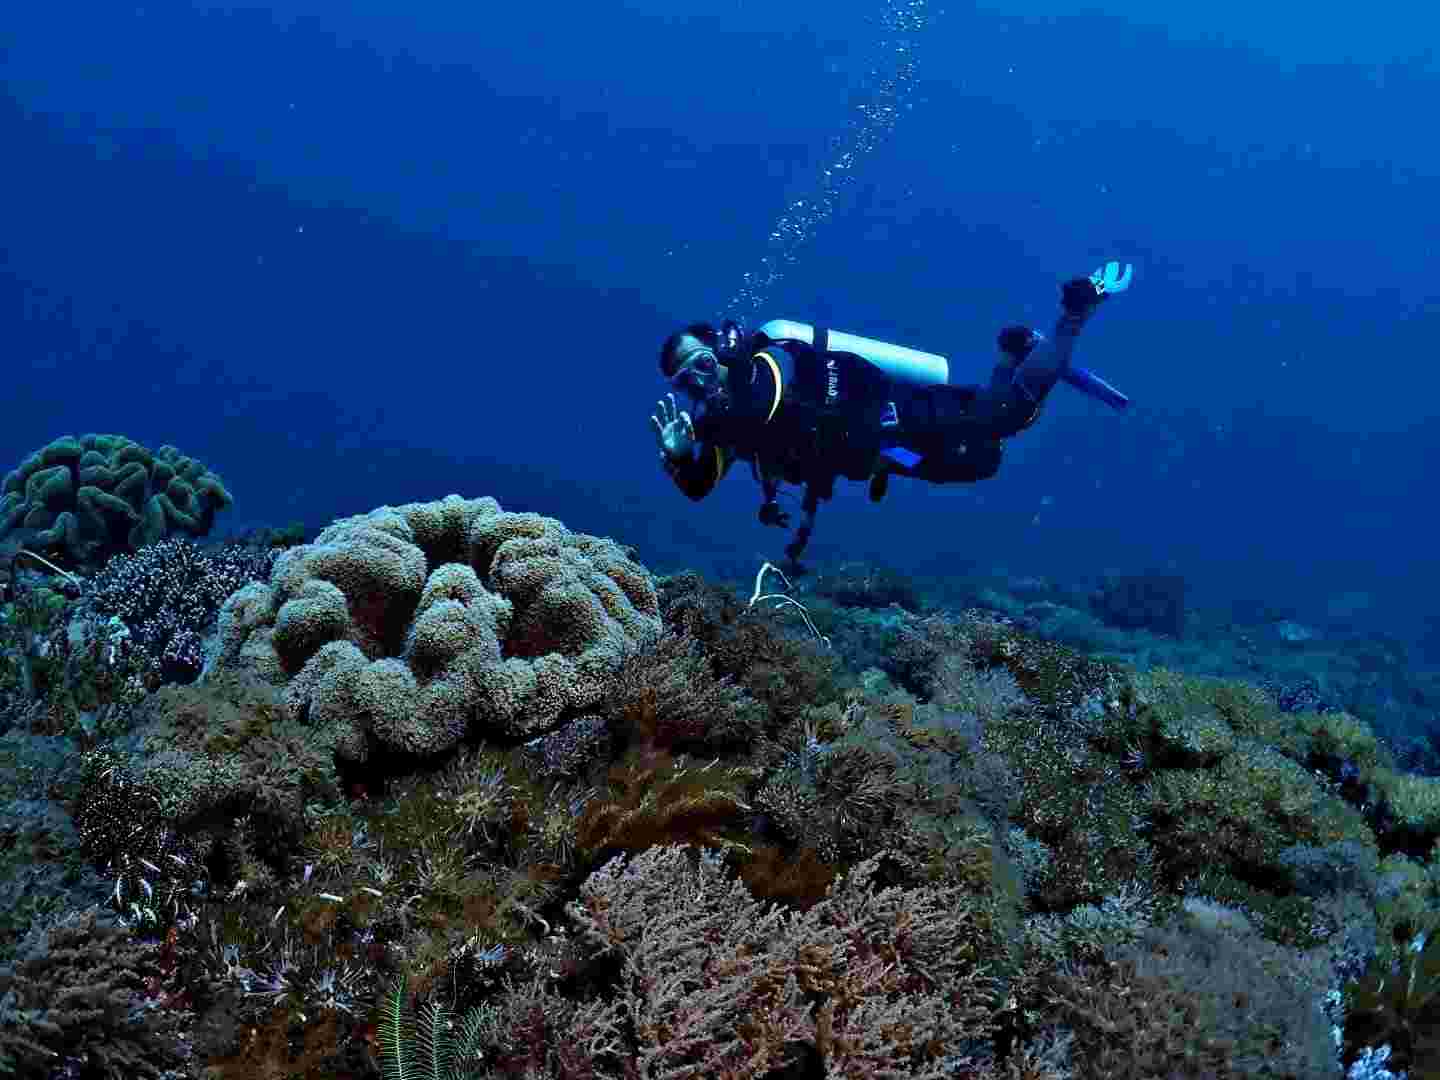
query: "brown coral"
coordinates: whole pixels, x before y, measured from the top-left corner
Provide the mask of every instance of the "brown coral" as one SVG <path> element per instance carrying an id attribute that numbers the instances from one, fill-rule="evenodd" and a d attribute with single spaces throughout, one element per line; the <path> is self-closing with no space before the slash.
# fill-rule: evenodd
<path id="1" fill-rule="evenodd" d="M 699 753 L 718 752 L 748 746 L 763 732 L 764 711 L 733 678 L 716 676 L 698 642 L 689 636 L 667 630 L 656 637 L 645 640 L 626 657 L 611 681 L 601 711 L 612 718 L 613 727 L 628 741 L 645 749 L 687 750 Z"/>
<path id="2" fill-rule="evenodd" d="M 808 633 L 771 618 L 771 612 L 745 607 L 732 593 L 690 572 L 670 578 L 663 587 L 662 612 L 666 624 L 675 632 L 697 642 L 716 675 L 733 682 L 764 707 L 771 731 L 803 718 L 809 709 L 840 701 L 843 692 L 839 660 Z"/>
<path id="3" fill-rule="evenodd" d="M 12 969 L 0 969 L 0 1060 L 25 1076 L 45 1076 L 64 1058 L 80 1064 L 87 1074 L 157 1079 L 182 1061 L 178 1014 L 154 1007 L 165 970 L 161 961 L 162 947 L 140 941 L 93 908 L 65 915 L 43 930 L 37 928 L 21 946 L 21 955 Z"/>
<path id="4" fill-rule="evenodd" d="M 975 965 L 971 939 L 980 932 L 959 889 L 872 887 L 880 859 L 866 860 L 809 912 L 791 915 L 755 902 L 741 882 L 726 877 L 717 858 L 664 846 L 607 865 L 587 879 L 579 901 L 566 909 L 591 948 L 621 957 L 627 988 L 616 1007 L 634 1021 L 639 1075 L 760 1077 L 811 1049 L 822 1059 L 826 1076 L 852 1078 L 891 1076 L 937 1079 L 954 1075 L 953 1061 L 968 1044 L 989 1034 L 988 1015 L 994 1004 L 994 985 Z"/>
<path id="5" fill-rule="evenodd" d="M 695 843 L 718 848 L 743 848 L 751 808 L 743 800 L 741 793 L 754 777 L 752 771 L 741 768 L 722 768 L 715 761 L 698 767 L 663 752 L 648 754 L 632 751 L 609 769 L 605 794 L 590 801 L 580 816 L 577 828 L 580 847 L 589 853 L 606 853 L 618 850 L 640 851 L 663 844 Z"/>

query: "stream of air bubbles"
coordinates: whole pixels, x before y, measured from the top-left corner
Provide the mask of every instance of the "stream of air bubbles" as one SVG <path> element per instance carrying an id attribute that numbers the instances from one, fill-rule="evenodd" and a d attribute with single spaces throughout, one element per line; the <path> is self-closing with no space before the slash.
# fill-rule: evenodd
<path id="1" fill-rule="evenodd" d="M 730 319 L 743 326 L 752 325 L 759 312 L 768 307 L 773 288 L 797 260 L 802 249 L 834 215 L 839 204 L 857 180 L 858 167 L 882 144 L 911 100 L 917 83 L 916 54 L 918 39 L 931 20 L 926 0 L 886 0 L 885 10 L 877 17 L 882 34 L 876 44 L 877 59 L 862 89 L 864 99 L 846 129 L 832 139 L 821 171 L 805 196 L 793 199 L 783 210 L 769 234 L 758 266 L 743 275 L 741 287 L 725 306 L 717 321 Z"/>

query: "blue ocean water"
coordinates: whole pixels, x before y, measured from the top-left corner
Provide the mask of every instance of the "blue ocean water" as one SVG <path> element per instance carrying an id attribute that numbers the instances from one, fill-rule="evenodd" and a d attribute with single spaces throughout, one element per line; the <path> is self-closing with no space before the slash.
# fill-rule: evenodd
<path id="1" fill-rule="evenodd" d="M 732 571 L 778 555 L 785 537 L 756 523 L 757 489 L 741 469 L 698 505 L 681 497 L 658 467 L 648 416 L 660 392 L 657 345 L 674 326 L 718 313 L 768 266 L 784 269 L 755 296 L 754 316 L 804 319 L 949 355 L 957 381 L 987 375 L 1000 325 L 1052 319 L 1059 283 L 1112 257 L 1135 264 L 1135 287 L 1104 308 L 1082 339 L 1079 358 L 1135 398 L 1126 416 L 1059 387 L 1038 424 L 1010 442 L 1000 475 L 972 488 L 896 482 L 880 507 L 850 484 L 822 509 L 811 557 L 868 559 L 903 572 L 946 574 L 993 568 L 1063 580 L 1160 568 L 1183 576 L 1198 602 L 1282 611 L 1302 620 L 1350 619 L 1433 650 L 1440 569 L 1435 553 L 1436 366 L 1440 151 L 1424 133 L 1440 85 L 1434 15 L 1411 3 L 1318 11 L 1311 5 L 954 3 L 680 1 L 556 5 L 145 3 L 11 6 L 0 20 L 0 334 L 5 380 L 0 472 L 58 435 L 117 431 L 152 446 L 171 442 L 216 469 L 237 499 L 220 528 L 328 520 L 392 503 L 483 494 L 634 545 L 648 566 Z"/>

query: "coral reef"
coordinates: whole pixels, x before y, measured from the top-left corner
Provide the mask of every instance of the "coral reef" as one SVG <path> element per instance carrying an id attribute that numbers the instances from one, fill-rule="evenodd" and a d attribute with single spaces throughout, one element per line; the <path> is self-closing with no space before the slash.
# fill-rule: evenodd
<path id="1" fill-rule="evenodd" d="M 85 1076 L 112 1071 L 177 1079 L 437 1074 L 453 1080 L 558 1080 L 707 1075 L 773 1080 L 804 1076 L 1050 1080 L 1127 1076 L 1323 1077 L 1424 1071 L 1433 1033 L 1434 929 L 1440 922 L 1440 781 L 1409 773 L 1380 730 L 1319 685 L 1292 693 L 1120 659 L 1040 635 L 1038 625 L 1181 656 L 1182 643 L 1102 627 L 1065 605 L 1087 601 L 1046 584 L 986 585 L 1005 610 L 909 611 L 864 567 L 786 590 L 774 609 L 690 573 L 655 582 L 625 549 L 540 517 L 454 496 L 344 519 L 276 556 L 264 581 L 207 574 L 195 550 L 172 540 L 117 567 L 175 567 L 173 591 L 134 571 L 98 577 L 88 615 L 29 567 L 21 572 L 0 643 L 7 693 L 28 703 L 0 739 L 5 774 L 0 832 L 17 880 L 3 956 L 0 1053 Z M 101 684 L 150 639 L 146 623 L 169 604 L 203 649 L 203 674 L 188 686 L 145 681 L 122 723 L 99 719 Z M 36 943 L 53 930 L 105 989 L 66 996 L 79 970 L 37 968 Z M 63 935 L 99 899 L 124 925 Z M 1204 648 L 1211 630 L 1198 619 L 1182 648 Z M 70 1000 L 92 1002 L 82 1019 L 56 1019 Z M 126 629 L 113 639 L 84 637 L 100 621 Z M 25 873 L 25 859 L 50 861 L 52 874 Z M 81 708 L 76 682 L 97 688 Z"/>
<path id="2" fill-rule="evenodd" d="M 465 1014 L 453 1035 L 443 1007 L 431 1002 L 411 1021 L 400 986 L 387 998 L 380 1042 L 385 1075 L 398 1078 L 424 1070 L 448 1079 L 466 1074 L 461 1059 L 546 1077 L 700 1076 L 710 1074 L 753 1080 L 812 1057 L 824 1075 L 856 1080 L 885 1075 L 940 1080 L 968 1062 L 962 1051 L 984 1036 L 995 990 L 966 944 L 971 927 L 954 889 L 874 887 L 880 859 L 864 862 L 812 910 L 800 916 L 761 907 L 710 853 L 661 846 L 608 864 L 589 878 L 566 913 L 578 933 L 581 952 L 608 961 L 606 980 L 621 984 L 610 1001 L 569 1002 L 538 987 L 496 1005 L 482 1005 Z"/>
<path id="3" fill-rule="evenodd" d="M 687 1071 L 757 1077 L 794 1060 L 800 1041 L 814 1046 L 827 1075 L 861 1080 L 891 1071 L 916 1078 L 947 1076 L 964 1045 L 987 1034 L 994 986 L 978 967 L 975 935 L 984 936 L 969 916 L 962 889 L 872 887 L 882 859 L 865 860 L 808 913 L 795 915 L 760 907 L 740 882 L 727 878 L 716 860 L 675 847 L 658 847 L 625 862 L 611 862 L 591 876 L 568 911 L 584 940 L 602 953 L 619 954 L 625 982 L 634 987 L 622 1000 L 638 1044 L 635 1064 L 644 1076 Z"/>
<path id="4" fill-rule="evenodd" d="M 15 530 L 24 530 L 28 543 L 43 551 L 61 553 L 75 565 L 98 565 L 111 555 L 138 549 L 177 533 L 196 538 L 209 534 L 216 512 L 231 507 L 233 499 L 217 475 L 169 445 L 153 451 L 120 435 L 91 435 L 58 438 L 23 461 L 0 485 L 0 538 Z"/>

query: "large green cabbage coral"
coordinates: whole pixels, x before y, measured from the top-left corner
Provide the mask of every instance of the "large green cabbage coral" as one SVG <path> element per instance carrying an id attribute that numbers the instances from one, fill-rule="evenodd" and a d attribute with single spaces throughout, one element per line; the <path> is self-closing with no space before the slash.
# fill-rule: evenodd
<path id="1" fill-rule="evenodd" d="M 218 667 L 252 667 L 284 691 L 292 714 L 331 731 L 339 757 L 359 764 L 379 748 L 391 753 L 429 755 L 450 749 L 473 728 L 506 739 L 543 735 L 598 705 L 625 657 L 662 630 L 653 578 L 614 541 L 568 531 L 559 521 L 534 514 L 504 512 L 493 498 L 462 499 L 454 494 L 436 502 L 389 506 L 334 522 L 309 544 L 289 549 L 277 560 L 269 584 L 256 583 L 232 594 L 220 614 L 221 650 Z"/>
<path id="2" fill-rule="evenodd" d="M 132 551 L 176 533 L 198 538 L 210 532 L 216 511 L 228 508 L 233 500 L 219 478 L 199 462 L 167 445 L 153 451 L 123 436 L 90 434 L 82 437 L 63 436 L 28 457 L 0 484 L 0 538 L 19 528 L 32 533 L 25 542 L 42 550 L 63 552 L 77 564 L 98 565 L 116 553 Z"/>

